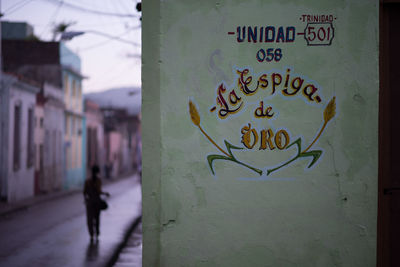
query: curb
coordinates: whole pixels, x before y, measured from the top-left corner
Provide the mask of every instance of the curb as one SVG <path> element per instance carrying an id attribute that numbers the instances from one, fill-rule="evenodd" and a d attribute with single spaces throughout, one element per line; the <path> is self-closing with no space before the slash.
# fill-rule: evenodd
<path id="1" fill-rule="evenodd" d="M 111 257 L 107 262 L 105 266 L 106 267 L 110 267 L 114 266 L 114 265 L 118 259 L 119 255 L 125 246 L 126 246 L 130 236 L 131 236 L 134 231 L 138 226 L 142 219 L 142 216 L 137 217 L 134 221 L 125 232 L 123 240 L 122 240 L 113 253 Z"/>
<path id="2" fill-rule="evenodd" d="M 45 194 L 31 197 L 18 203 L 4 203 L 4 205 L 9 205 L 8 207 L 6 206 L 2 209 L 0 205 L 0 217 L 6 217 L 14 213 L 25 210 L 29 209 L 29 208 L 42 203 L 48 201 L 54 200 L 72 195 L 78 193 L 82 193 L 83 188 L 73 188 L 75 189 L 65 190 L 66 191 L 61 190 L 57 192 L 52 192 L 47 195 Z M 103 180 L 103 186 L 109 184 L 120 181 L 121 180 L 126 179 L 137 173 L 133 172 L 131 173 L 127 173 L 115 178 L 111 180 Z"/>
<path id="3" fill-rule="evenodd" d="M 56 192 L 52 194 L 39 196 L 39 198 L 34 197 L 30 199 L 22 201 L 23 202 L 28 202 L 26 203 L 7 204 L 11 206 L 5 208 L 2 211 L 0 208 L 0 217 L 4 217 L 20 211 L 29 209 L 29 208 L 42 203 L 49 201 L 54 200 L 65 197 L 75 194 L 79 193 L 83 190 L 81 189 L 70 189 L 72 190 Z"/>

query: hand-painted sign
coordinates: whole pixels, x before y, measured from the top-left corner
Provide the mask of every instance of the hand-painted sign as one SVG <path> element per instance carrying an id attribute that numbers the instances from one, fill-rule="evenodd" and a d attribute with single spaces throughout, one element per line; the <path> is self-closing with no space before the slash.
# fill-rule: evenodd
<path id="1" fill-rule="evenodd" d="M 277 26 L 273 25 L 259 26 L 237 26 L 235 31 L 228 32 L 228 35 L 236 35 L 236 41 L 239 43 L 266 43 L 279 45 L 280 44 L 294 44 L 296 40 L 297 35 L 303 36 L 308 46 L 330 46 L 334 38 L 334 32 L 333 21 L 337 19 L 334 15 L 308 15 L 304 14 L 300 16 L 300 21 L 307 23 L 304 29 L 303 28 L 299 29 L 294 26 Z M 262 62 L 279 62 L 284 55 L 282 48 L 276 48 L 269 47 L 265 48 L 261 48 L 257 51 L 256 56 L 257 61 Z"/>
<path id="2" fill-rule="evenodd" d="M 319 92 L 320 88 L 315 83 L 303 76 L 298 74 L 293 74 L 291 69 L 287 68 L 285 72 L 278 71 L 266 72 L 255 75 L 248 68 L 236 69 L 237 81 L 236 85 L 229 88 L 223 83 L 217 86 L 216 91 L 216 105 L 209 109 L 211 113 L 216 112 L 217 119 L 222 120 L 230 119 L 233 114 L 238 114 L 249 106 L 245 104 L 248 97 L 259 94 L 262 100 L 259 100 L 257 107 L 252 112 L 254 119 L 259 120 L 267 120 L 278 117 L 277 113 L 269 103 L 262 97 L 267 93 L 269 102 L 275 95 L 280 95 L 288 99 L 299 97 L 303 99 L 306 104 L 310 104 L 319 109 L 325 108 L 322 113 L 323 119 L 320 129 L 311 143 L 303 150 L 302 138 L 298 137 L 295 141 L 291 142 L 292 137 L 286 129 L 264 129 L 258 130 L 252 126 L 251 121 L 245 124 L 240 130 L 242 146 L 233 145 L 226 140 L 224 141 L 226 150 L 220 147 L 207 133 L 201 126 L 201 119 L 196 107 L 191 100 L 189 103 L 189 111 L 193 124 L 198 127 L 202 134 L 223 154 L 212 154 L 207 156 L 207 160 L 212 174 L 215 174 L 213 163 L 216 160 L 227 160 L 243 166 L 261 175 L 263 174 L 263 170 L 253 166 L 240 160 L 233 154 L 232 150 L 252 149 L 273 151 L 286 150 L 292 147 L 296 147 L 297 151 L 295 155 L 276 166 L 266 167 L 266 174 L 268 175 L 286 166 L 300 158 L 310 158 L 310 162 L 307 168 L 311 168 L 318 160 L 322 154 L 322 150 L 310 150 L 324 132 L 327 125 L 336 115 L 336 99 L 334 95 L 329 101 L 324 101 Z"/>
<path id="3" fill-rule="evenodd" d="M 215 88 L 215 104 L 210 108 L 210 112 L 216 114 L 216 117 L 220 122 L 241 116 L 245 110 L 250 109 L 250 115 L 238 131 L 242 145 L 233 145 L 229 140 L 224 140 L 225 149 L 221 148 L 207 133 L 200 124 L 200 116 L 193 102 L 189 101 L 189 111 L 193 122 L 203 134 L 222 154 L 208 154 L 207 159 L 211 172 L 215 175 L 213 163 L 217 160 L 227 160 L 245 167 L 261 175 L 264 173 L 268 175 L 279 170 L 300 158 L 310 158 L 308 168 L 314 166 L 323 154 L 323 150 L 312 148 L 323 133 L 327 125 L 336 116 L 336 98 L 325 99 L 321 91 L 321 87 L 314 81 L 302 75 L 294 73 L 293 68 L 288 68 L 258 73 L 253 73 L 250 67 L 234 68 L 234 73 L 236 82 L 230 86 L 222 82 Z M 255 53 L 255 57 L 258 62 L 272 63 L 281 61 L 284 56 L 284 49 L 297 43 L 304 46 L 303 38 L 307 46 L 330 46 L 334 38 L 334 31 L 333 22 L 337 19 L 333 14 L 319 15 L 302 14 L 299 18 L 301 25 L 267 25 L 237 26 L 235 31 L 228 32 L 228 36 L 235 36 L 234 41 L 240 44 L 268 44 L 272 47 L 262 47 Z M 276 95 L 288 101 L 297 98 L 302 99 L 305 104 L 321 110 L 322 118 L 321 126 L 314 138 L 309 144 L 303 144 L 304 132 L 289 131 L 289 129 L 284 127 L 276 128 L 262 125 L 271 125 L 268 121 L 275 121 L 285 109 L 275 107 L 273 99 Z M 296 153 L 289 158 L 277 164 L 271 162 L 269 166 L 255 167 L 256 162 L 245 162 L 231 151 L 236 150 L 261 151 L 272 151 L 271 153 L 287 150 L 297 148 Z"/>

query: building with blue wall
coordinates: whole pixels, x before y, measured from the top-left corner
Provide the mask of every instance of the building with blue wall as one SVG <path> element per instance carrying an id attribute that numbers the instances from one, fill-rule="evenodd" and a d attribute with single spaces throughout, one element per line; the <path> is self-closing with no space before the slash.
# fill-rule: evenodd
<path id="1" fill-rule="evenodd" d="M 81 63 L 80 58 L 61 42 L 59 44 L 60 59 L 62 74 L 62 80 L 64 93 L 65 113 L 65 133 L 64 137 L 65 143 L 65 173 L 64 188 L 68 189 L 82 186 L 86 177 L 85 160 L 86 162 L 86 133 L 86 124 L 83 109 L 82 86 L 82 81 L 84 78 L 80 71 L 81 67 Z"/>

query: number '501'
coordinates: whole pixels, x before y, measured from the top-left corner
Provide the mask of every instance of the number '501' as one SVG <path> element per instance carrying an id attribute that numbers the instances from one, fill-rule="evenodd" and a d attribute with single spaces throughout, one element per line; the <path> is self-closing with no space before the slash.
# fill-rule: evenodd
<path id="1" fill-rule="evenodd" d="M 259 62 L 264 62 L 262 61 L 270 62 L 274 60 L 276 62 L 280 61 L 283 55 L 282 54 L 282 50 L 279 48 L 273 49 L 275 48 L 269 48 L 265 50 L 263 49 L 258 50 L 257 54 L 256 52 L 256 57 Z"/>

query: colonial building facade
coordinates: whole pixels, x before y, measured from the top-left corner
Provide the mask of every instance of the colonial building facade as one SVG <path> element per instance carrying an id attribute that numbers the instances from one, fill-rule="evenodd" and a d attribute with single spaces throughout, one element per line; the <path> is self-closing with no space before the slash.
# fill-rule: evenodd
<path id="1" fill-rule="evenodd" d="M 82 87 L 82 79 L 85 77 L 80 73 L 81 63 L 80 58 L 62 43 L 60 43 L 60 60 L 62 67 L 62 78 L 64 95 L 65 109 L 65 133 L 64 137 L 65 145 L 65 179 L 64 188 L 71 188 L 81 186 L 86 177 L 86 170 L 85 166 L 86 158 L 86 146 L 85 148 L 86 141 L 85 120 L 83 110 Z"/>
<path id="2" fill-rule="evenodd" d="M 102 175 L 104 175 L 105 151 L 104 146 L 104 134 L 103 119 L 103 115 L 98 104 L 90 100 L 86 99 L 84 103 L 85 103 L 86 130 L 87 140 L 87 158 L 86 163 L 88 171 L 94 165 L 99 165 Z"/>
<path id="3" fill-rule="evenodd" d="M 4 70 L 26 77 L 40 84 L 43 89 L 45 116 L 44 120 L 45 132 L 45 141 L 43 147 L 43 159 L 44 167 L 39 185 L 41 185 L 41 191 L 48 192 L 53 190 L 74 188 L 82 186 L 86 176 L 85 164 L 86 140 L 82 100 L 82 82 L 83 76 L 80 72 L 80 58 L 61 42 L 48 42 L 17 40 L 2 40 Z"/>
<path id="4" fill-rule="evenodd" d="M 63 146 L 64 142 L 63 138 L 64 132 L 64 110 L 63 93 L 61 89 L 45 82 L 43 89 L 43 96 L 45 100 L 44 111 L 44 153 L 43 157 L 44 165 L 44 170 L 42 182 L 40 184 L 42 193 L 60 189 L 62 188 L 64 167 L 63 169 L 64 155 Z"/>
<path id="5" fill-rule="evenodd" d="M 26 83 L 19 78 L 11 75 L 2 74 L 2 84 L 0 92 L 0 123 L 1 127 L 0 144 L 0 190 L 1 198 L 9 202 L 14 202 L 34 195 L 34 173 L 35 169 L 34 164 L 34 121 L 36 98 L 36 94 L 40 91 L 39 87 Z"/>

